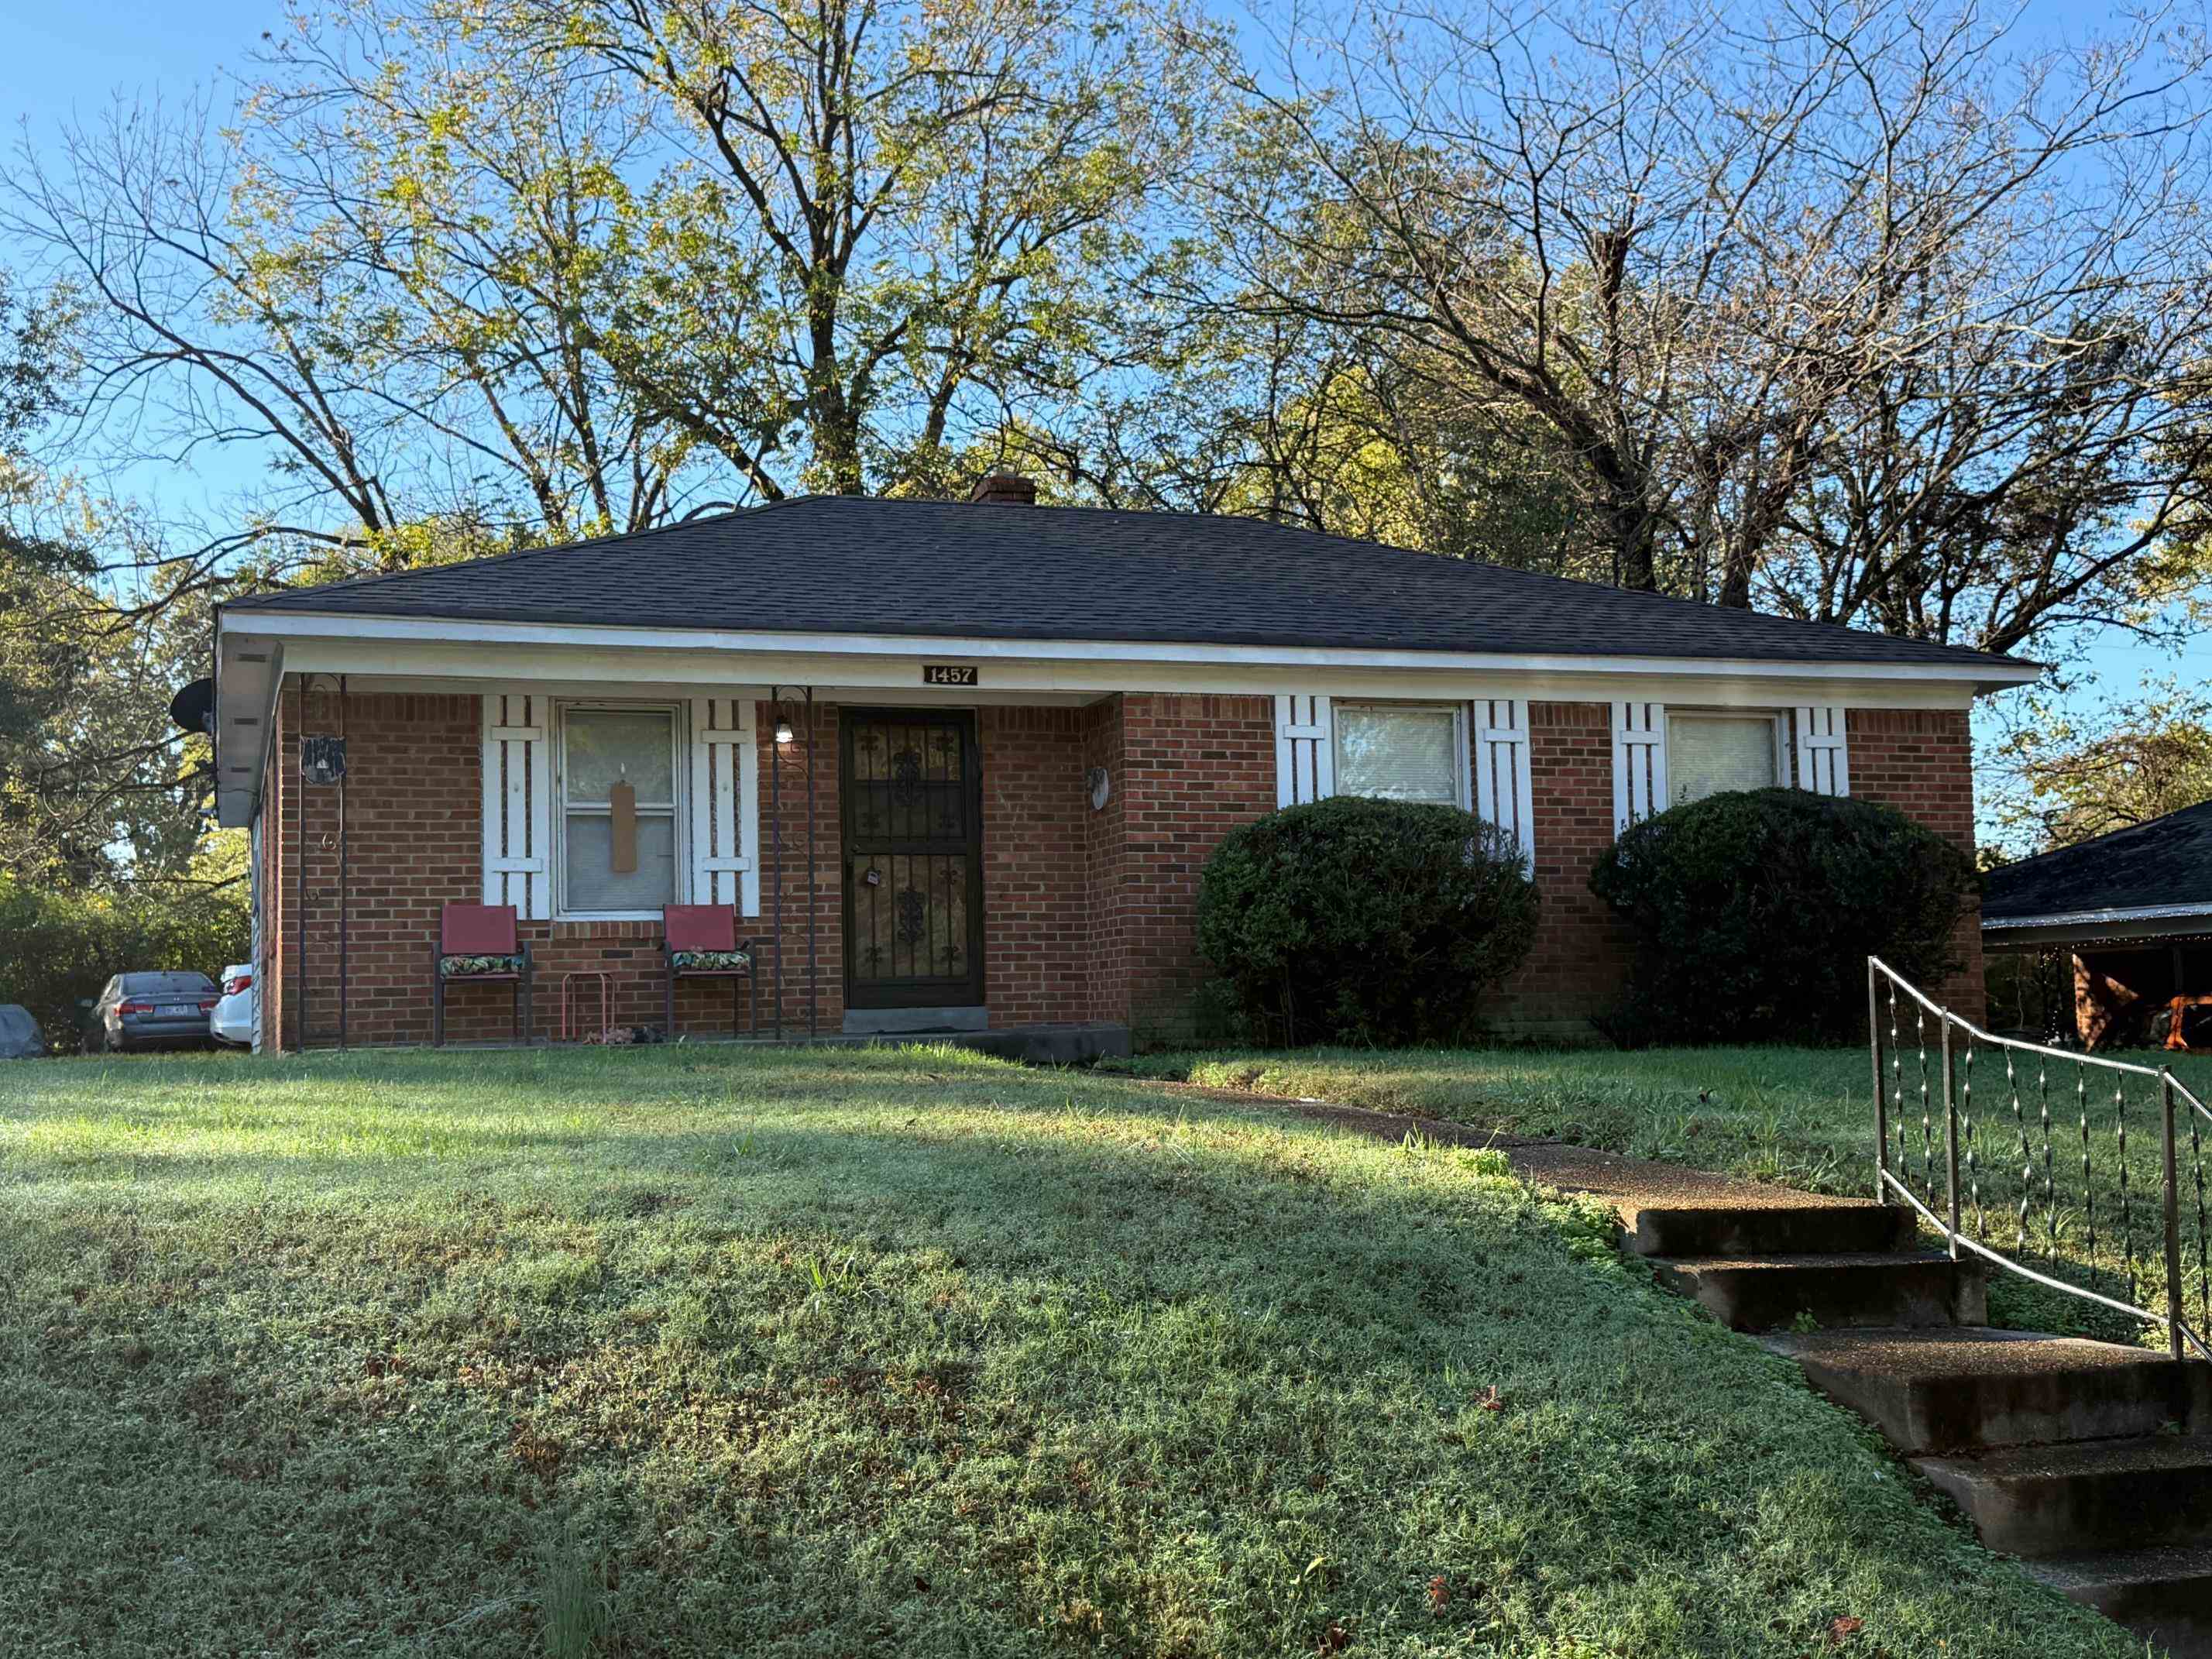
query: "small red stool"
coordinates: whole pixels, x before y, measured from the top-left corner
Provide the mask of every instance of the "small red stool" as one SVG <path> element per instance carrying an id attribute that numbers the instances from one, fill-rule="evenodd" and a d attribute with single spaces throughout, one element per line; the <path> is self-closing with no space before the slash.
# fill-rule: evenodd
<path id="1" fill-rule="evenodd" d="M 572 1040 L 572 999 L 577 980 L 592 980 L 598 982 L 602 1011 L 596 1035 L 602 1040 L 611 1026 L 611 987 L 608 975 L 602 970 L 572 970 L 563 975 L 562 991 L 561 1037 L 563 1042 Z"/>

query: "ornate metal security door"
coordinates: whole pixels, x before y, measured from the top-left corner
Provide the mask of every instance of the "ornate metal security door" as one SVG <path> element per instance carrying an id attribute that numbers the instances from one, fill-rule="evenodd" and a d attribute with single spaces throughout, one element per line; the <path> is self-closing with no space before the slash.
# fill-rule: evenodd
<path id="1" fill-rule="evenodd" d="M 979 763 L 973 715 L 963 712 L 848 709 L 842 720 L 841 796 L 845 863 L 844 942 L 847 1005 L 856 1009 L 974 1006 L 983 1002 Z"/>

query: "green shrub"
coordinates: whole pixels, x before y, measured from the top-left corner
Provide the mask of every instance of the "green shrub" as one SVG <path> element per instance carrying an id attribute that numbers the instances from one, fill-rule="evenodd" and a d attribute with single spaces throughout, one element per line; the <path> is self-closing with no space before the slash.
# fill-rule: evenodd
<path id="1" fill-rule="evenodd" d="M 1877 953 L 1913 981 L 1927 985 L 1959 966 L 1951 955 L 1954 927 L 1979 882 L 1970 854 L 1892 808 L 1859 799 L 1827 797 L 1788 787 L 1723 793 L 1667 811 L 1626 831 L 1597 861 L 1589 886 L 1635 929 L 1638 948 L 1625 1004 L 1605 1025 L 1622 1042 L 1843 1040 L 1864 1030 L 1866 956 Z"/>
<path id="2" fill-rule="evenodd" d="M 1197 918 L 1198 947 L 1217 971 L 1249 1036 L 1269 1042 L 1381 1043 L 1454 1039 L 1470 1032 L 1480 997 L 1518 966 L 1535 938 L 1538 895 L 1512 839 L 1468 813 L 1447 806 L 1342 797 L 1278 811 L 1231 833 L 1202 874 Z"/>

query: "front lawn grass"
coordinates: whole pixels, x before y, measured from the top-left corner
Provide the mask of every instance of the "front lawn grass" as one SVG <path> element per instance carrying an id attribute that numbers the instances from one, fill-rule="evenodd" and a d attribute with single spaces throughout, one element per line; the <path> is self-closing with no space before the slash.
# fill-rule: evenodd
<path id="1" fill-rule="evenodd" d="M 1148 1056 L 1135 1063 L 1147 1075 L 1435 1118 L 1551 1139 L 1826 1193 L 1871 1196 L 1875 1168 L 1873 1077 L 1865 1049 L 1758 1047 L 1688 1048 L 1232 1051 Z M 1976 1054 L 1971 1154 L 1962 1159 L 1962 1219 L 1981 1237 L 2008 1249 L 2015 1245 L 2024 1164 L 2031 1258 L 2116 1297 L 2126 1290 L 2118 1267 L 2120 1164 L 2110 1073 L 2093 1073 L 2087 1095 L 2096 1216 L 2084 1214 L 2075 1066 L 2054 1060 L 2049 1073 L 2052 1162 L 2045 1166 L 2038 1073 L 2022 1062 L 2008 1080 L 2001 1049 Z M 2128 1185 L 2138 1253 L 2136 1294 L 2157 1307 L 2165 1279 L 2158 1253 L 2160 1139 L 2151 1085 L 2129 1080 Z M 1992 1316 L 1998 1323 L 2131 1340 L 2164 1340 L 2132 1320 L 2001 1273 L 1992 1282 Z M 1918 1048 L 1898 1054 L 1908 1109 L 1904 1147 L 1906 1176 L 1941 1213 L 1944 1155 L 1939 1054 L 1929 1052 L 1931 1117 L 1923 1126 Z M 2205 1288 L 2197 1262 L 2192 1148 L 2182 1142 L 2185 1285 L 2191 1317 L 2200 1317 Z M 2212 1056 L 2138 1052 L 2116 1056 L 2150 1066 L 2170 1063 L 2176 1076 L 2212 1104 Z M 2051 1252 L 2045 1167 L 2057 1190 L 2057 1249 Z M 2212 1182 L 2212 1125 L 2206 1125 L 2201 1161 Z M 2091 1219 L 2100 1227 L 2094 1260 L 2087 1250 Z"/>
<path id="2" fill-rule="evenodd" d="M 1503 1178 L 1496 1155 L 1374 1142 L 1238 1103 L 1164 1097 L 1142 1080 L 1042 1073 L 945 1051 L 674 1050 L 13 1064 L 0 1077 L 0 1620 L 10 1655 L 1255 1655 L 1312 1654 L 2115 1656 L 2139 1650 L 2116 1629 L 2039 1589 L 1921 1503 L 1870 1437 L 1771 1358 L 1620 1264 L 1592 1217 Z"/>
<path id="3" fill-rule="evenodd" d="M 1873 1089 L 1869 1054 L 1862 1048 L 1753 1047 L 1642 1049 L 1229 1050 L 1145 1056 L 1133 1064 L 1146 1075 L 1459 1121 L 1831 1193 L 1870 1194 L 1874 1171 Z M 2009 1137 L 2014 1126 L 2001 1055 L 1980 1072 L 1984 1133 Z M 2212 1104 L 2212 1056 L 2129 1053 L 2118 1057 L 2154 1066 L 2171 1061 L 2176 1075 Z M 2073 1128 L 2071 1078 L 2059 1076 L 2053 1105 L 2062 1131 Z M 1917 1054 L 1905 1053 L 1909 1098 L 1917 1102 Z M 2023 1100 L 2031 1118 L 2038 1107 L 2032 1079 L 2022 1073 Z M 2147 1116 L 2137 1120 L 2136 1139 L 2154 1142 L 2156 1131 Z M 1912 1115 L 1911 1151 L 1919 1155 L 1917 1108 Z M 1992 1188 L 2002 1173 L 1990 1152 Z M 2139 1107 L 2149 1098 L 2132 1084 Z"/>

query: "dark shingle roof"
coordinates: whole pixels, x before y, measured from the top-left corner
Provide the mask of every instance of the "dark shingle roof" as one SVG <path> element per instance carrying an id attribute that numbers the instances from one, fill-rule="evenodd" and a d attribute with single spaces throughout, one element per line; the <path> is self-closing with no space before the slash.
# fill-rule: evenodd
<path id="1" fill-rule="evenodd" d="M 1587 584 L 1226 516 L 812 495 L 647 532 L 231 601 L 227 611 L 903 636 L 1194 643 L 1583 656 L 1606 655 L 1942 666 L 1962 673 L 2023 664 L 1988 653 Z"/>
<path id="2" fill-rule="evenodd" d="M 2185 913 L 2192 907 L 2212 912 L 2212 802 L 2206 802 L 2148 822 L 2000 867 L 1988 874 L 1983 911 L 1984 922 L 2020 924 L 2031 919 L 2107 911 L 2169 910 Z"/>

